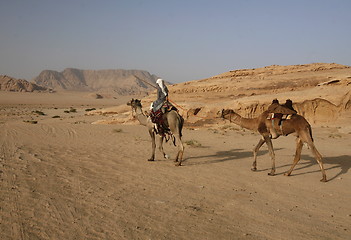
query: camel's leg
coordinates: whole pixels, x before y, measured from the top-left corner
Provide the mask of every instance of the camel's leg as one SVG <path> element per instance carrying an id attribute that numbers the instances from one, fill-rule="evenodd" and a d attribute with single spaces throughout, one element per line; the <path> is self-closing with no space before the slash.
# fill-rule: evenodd
<path id="1" fill-rule="evenodd" d="M 155 157 L 155 151 L 156 147 L 155 138 L 155 134 L 153 130 L 154 129 L 149 129 L 149 133 L 152 141 L 152 152 L 151 157 L 147 160 L 150 161 L 154 161 Z"/>
<path id="2" fill-rule="evenodd" d="M 257 169 L 257 154 L 260 148 L 265 142 L 266 141 L 262 138 L 261 138 L 255 148 L 253 149 L 254 161 L 252 165 L 252 166 L 251 170 L 254 171 L 258 170 Z"/>
<path id="3" fill-rule="evenodd" d="M 269 153 L 271 158 L 272 164 L 271 172 L 269 173 L 268 174 L 268 175 L 273 176 L 275 175 L 275 155 L 272 142 L 270 137 L 268 136 L 264 136 L 264 139 L 268 147 Z"/>
<path id="4" fill-rule="evenodd" d="M 178 134 L 174 136 L 176 140 L 176 142 L 178 145 L 178 149 L 179 149 L 175 160 L 176 164 L 174 165 L 178 166 L 181 166 L 181 164 L 183 156 L 184 150 L 184 146 L 182 142 L 181 138 L 179 134 Z"/>
<path id="5" fill-rule="evenodd" d="M 314 144 L 312 141 L 308 141 L 307 143 L 311 150 L 315 158 L 318 163 L 322 173 L 322 179 L 319 181 L 323 182 L 327 182 L 327 179 L 324 167 L 323 168 L 322 157 L 320 153 L 319 153 Z"/>
<path id="6" fill-rule="evenodd" d="M 159 150 L 163 155 L 164 158 L 169 159 L 169 157 L 164 151 L 163 147 L 163 143 L 164 137 L 160 135 L 158 135 L 158 142 Z"/>
<path id="7" fill-rule="evenodd" d="M 316 160 L 319 165 L 320 169 L 322 173 L 322 179 L 319 181 L 323 182 L 327 182 L 327 179 L 324 167 L 323 166 L 322 159 L 322 155 L 319 153 L 314 144 L 313 141 L 311 134 L 309 131 L 305 131 L 299 134 L 302 141 L 307 143 L 307 144 L 311 150 Z"/>
<path id="8" fill-rule="evenodd" d="M 272 122 L 272 127 L 270 129 L 271 138 L 274 139 L 278 138 L 279 136 L 276 130 L 274 125 L 273 124 Z"/>
<path id="9" fill-rule="evenodd" d="M 294 168 L 299 161 L 301 157 L 301 153 L 303 145 L 302 139 L 298 138 L 296 140 L 296 151 L 293 163 L 290 169 L 287 173 L 283 174 L 286 176 L 290 176 L 290 175 L 292 172 Z"/>

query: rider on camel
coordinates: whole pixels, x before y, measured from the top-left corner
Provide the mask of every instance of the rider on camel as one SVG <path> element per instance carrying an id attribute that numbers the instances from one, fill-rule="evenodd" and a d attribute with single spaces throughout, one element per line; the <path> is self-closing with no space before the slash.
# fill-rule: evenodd
<path id="1" fill-rule="evenodd" d="M 157 99 L 152 103 L 150 108 L 151 112 L 151 118 L 152 122 L 156 124 L 156 125 L 155 129 L 159 132 L 163 133 L 168 130 L 164 128 L 163 119 L 163 115 L 166 111 L 166 108 L 163 107 L 164 103 L 168 101 L 168 89 L 164 82 L 164 80 L 159 78 L 156 82 L 157 84 Z"/>
<path id="2" fill-rule="evenodd" d="M 156 80 L 157 86 L 157 100 L 154 101 L 151 105 L 151 109 L 154 113 L 156 112 L 163 106 L 164 102 L 168 100 L 168 89 L 166 85 L 165 84 L 163 79 L 160 78 Z M 161 111 L 164 113 L 164 110 Z"/>

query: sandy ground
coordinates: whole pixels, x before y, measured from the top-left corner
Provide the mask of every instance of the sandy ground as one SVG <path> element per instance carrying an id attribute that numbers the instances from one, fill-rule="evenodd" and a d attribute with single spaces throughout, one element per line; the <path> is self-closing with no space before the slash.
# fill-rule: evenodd
<path id="1" fill-rule="evenodd" d="M 313 127 L 315 143 L 322 155 L 329 182 L 320 183 L 321 173 L 309 150 L 304 146 L 301 160 L 290 178 L 283 175 L 289 168 L 295 152 L 294 136 L 282 137 L 273 142 L 276 152 L 277 176 L 267 176 L 271 164 L 266 146 L 262 147 L 258 159 L 258 172 L 251 172 L 252 149 L 259 139 L 258 135 L 247 131 L 239 130 L 227 122 L 212 128 L 184 129 L 184 141 L 186 145 L 183 167 L 175 167 L 171 160 L 163 159 L 158 151 L 155 162 L 146 161 L 151 153 L 151 144 L 146 128 L 138 125 L 99 125 L 90 123 L 105 117 L 85 115 L 86 109 L 104 107 L 120 103 L 126 99 L 98 100 L 83 96 L 79 97 L 56 95 L 51 96 L 8 93 L 0 93 L 0 240 L 19 239 L 196 239 L 351 239 L 351 176 L 349 170 L 351 166 L 351 134 L 336 127 Z M 176 149 L 167 142 L 165 149 L 171 156 L 175 157 Z M 32 111 L 41 111 L 46 115 L 41 115 Z M 72 106 L 77 111 L 70 111 Z"/>

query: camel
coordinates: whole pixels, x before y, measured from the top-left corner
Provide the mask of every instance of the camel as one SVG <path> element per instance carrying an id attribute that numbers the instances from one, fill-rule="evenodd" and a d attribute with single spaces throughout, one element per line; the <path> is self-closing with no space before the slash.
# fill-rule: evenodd
<path id="1" fill-rule="evenodd" d="M 294 168 L 300 159 L 302 148 L 304 143 L 307 143 L 319 165 L 322 175 L 321 182 L 327 182 L 326 174 L 323 166 L 321 153 L 319 153 L 314 144 L 313 140 L 311 127 L 307 120 L 302 116 L 297 114 L 290 115 L 290 119 L 282 120 L 280 126 L 277 120 L 276 122 L 268 119 L 270 111 L 266 111 L 256 118 L 245 118 L 236 113 L 231 109 L 223 109 L 221 113 L 221 117 L 230 121 L 244 128 L 255 131 L 261 134 L 262 137 L 256 146 L 253 150 L 254 160 L 251 170 L 256 172 L 257 168 L 257 154 L 261 146 L 265 143 L 267 144 L 272 163 L 272 167 L 270 173 L 267 175 L 273 176 L 275 173 L 275 154 L 273 149 L 272 140 L 277 138 L 280 136 L 286 136 L 295 132 L 296 138 L 296 151 L 292 166 L 284 175 L 286 176 L 290 176 Z M 272 137 L 272 131 L 277 134 L 273 139 Z"/>
<path id="2" fill-rule="evenodd" d="M 155 125 L 151 120 L 150 117 L 148 117 L 144 114 L 142 109 L 141 100 L 136 99 L 132 99 L 132 100 L 126 104 L 131 106 L 136 115 L 136 117 L 140 124 L 146 126 L 150 135 L 152 142 L 152 152 L 151 156 L 147 161 L 155 161 L 156 135 L 158 136 L 158 146 L 161 153 L 163 154 L 164 158 L 169 159 L 168 155 L 164 152 L 163 147 L 163 141 L 165 137 L 161 134 L 156 132 Z M 174 110 L 165 113 L 164 116 L 165 123 L 170 130 L 173 140 L 174 145 L 178 144 L 178 152 L 176 158 L 175 157 L 176 166 L 181 166 L 184 150 L 184 146 L 182 142 L 182 129 L 184 121 L 182 117 Z"/>

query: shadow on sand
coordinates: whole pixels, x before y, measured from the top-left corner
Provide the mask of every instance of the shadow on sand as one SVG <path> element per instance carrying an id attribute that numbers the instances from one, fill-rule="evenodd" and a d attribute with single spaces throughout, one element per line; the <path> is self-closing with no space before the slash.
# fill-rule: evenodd
<path id="1" fill-rule="evenodd" d="M 323 157 L 322 159 L 327 176 L 328 181 L 334 180 L 340 176 L 347 173 L 351 167 L 351 155 L 340 155 L 342 156 L 330 157 Z M 317 169 L 308 171 L 301 173 L 296 173 L 296 170 L 299 170 L 311 168 L 313 166 L 318 165 L 314 157 L 307 155 L 301 155 L 301 159 L 292 172 L 291 176 L 296 176 L 313 173 L 320 172 L 319 166 Z M 277 173 L 274 175 L 281 175 L 290 169 L 291 165 L 293 161 L 293 157 L 291 160 L 291 164 L 287 164 L 281 165 L 276 166 L 276 169 L 287 168 L 284 172 Z M 331 176 L 327 171 L 333 169 L 341 169 L 335 176 Z M 260 169 L 255 172 L 260 172 L 269 171 L 271 168 L 266 168 L 264 169 Z M 276 164 L 279 164 L 279 159 L 278 161 L 276 155 Z M 330 164 L 332 166 L 325 167 Z M 259 165 L 259 158 L 258 163 Z"/>
<path id="2" fill-rule="evenodd" d="M 250 165 L 253 160 L 253 155 L 252 151 L 244 151 L 244 149 L 233 149 L 228 151 L 220 151 L 212 155 L 200 156 L 188 157 L 183 161 L 186 161 L 188 166 L 194 165 L 209 164 L 224 162 L 229 161 L 238 160 L 244 158 L 250 158 Z M 328 181 L 331 181 L 348 172 L 351 167 L 351 155 L 340 155 L 342 156 L 330 157 L 323 157 L 322 161 L 327 174 Z M 301 159 L 295 168 L 291 175 L 291 176 L 295 176 L 313 173 L 320 172 L 319 166 L 316 170 L 307 171 L 302 173 L 293 173 L 297 170 L 307 169 L 315 165 L 318 165 L 314 157 L 307 155 L 301 155 Z M 276 175 L 281 175 L 285 173 L 290 167 L 293 161 L 293 156 L 290 164 L 278 165 L 275 169 L 287 168 L 286 171 L 280 173 L 276 173 Z M 259 157 L 267 154 L 269 158 L 265 160 L 270 161 L 268 153 L 268 150 L 262 150 L 258 152 L 258 166 L 260 161 Z M 327 171 L 332 169 L 341 169 L 335 176 L 330 176 Z M 258 172 L 269 171 L 270 168 L 256 170 Z M 276 154 L 276 164 L 279 164 L 279 159 Z M 188 160 L 199 160 L 193 162 Z M 275 149 L 276 152 L 281 149 Z M 251 168 L 251 165 L 247 166 Z"/>
<path id="3" fill-rule="evenodd" d="M 334 180 L 340 176 L 347 173 L 351 167 L 351 156 L 349 155 L 340 155 L 342 156 L 330 157 L 323 157 L 322 159 L 327 176 L 328 181 L 330 181 Z M 295 170 L 299 170 L 309 168 L 314 165 L 317 165 L 316 159 L 308 155 L 301 155 L 301 159 L 299 163 L 297 165 L 294 170 Z M 309 171 L 301 173 L 294 174 L 294 171 L 292 172 L 291 176 L 295 176 L 307 174 L 316 172 L 320 172 L 320 171 L 319 167 L 318 170 Z M 340 171 L 334 176 L 330 176 L 332 175 L 328 174 L 328 170 L 332 170 L 330 169 L 340 169 Z M 331 165 L 327 167 L 326 166 L 326 165 Z"/>
<path id="4" fill-rule="evenodd" d="M 201 156 L 197 156 L 189 157 L 183 160 L 187 162 L 187 165 L 193 165 L 210 164 L 223 162 L 228 161 L 238 160 L 244 158 L 248 158 L 253 157 L 253 152 L 251 151 L 242 151 L 245 149 L 231 149 L 233 150 L 225 151 L 219 151 L 212 155 Z M 265 154 L 269 152 L 267 150 L 263 150 L 258 153 L 258 157 Z M 200 160 L 195 162 L 188 161 L 191 160 L 196 160 Z M 199 161 L 202 159 L 206 159 L 203 161 Z"/>

